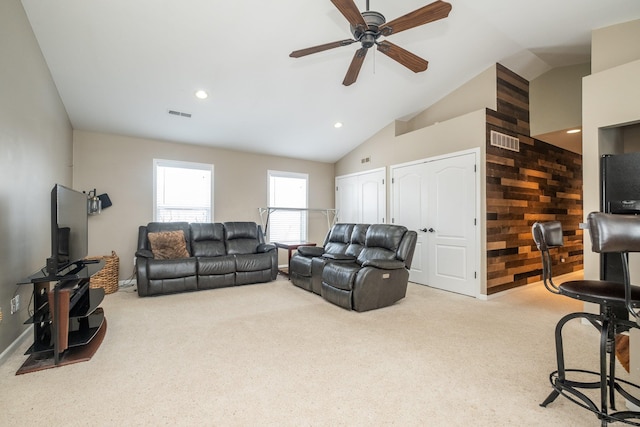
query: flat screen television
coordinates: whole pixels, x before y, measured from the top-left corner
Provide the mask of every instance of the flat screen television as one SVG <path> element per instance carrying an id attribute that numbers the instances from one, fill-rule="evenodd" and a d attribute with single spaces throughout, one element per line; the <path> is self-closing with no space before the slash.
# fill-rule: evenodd
<path id="1" fill-rule="evenodd" d="M 87 197 L 85 193 L 76 191 L 56 183 L 51 192 L 51 257 L 47 261 L 47 274 L 51 277 L 58 276 L 62 270 L 85 258 L 88 252 L 88 228 Z"/>

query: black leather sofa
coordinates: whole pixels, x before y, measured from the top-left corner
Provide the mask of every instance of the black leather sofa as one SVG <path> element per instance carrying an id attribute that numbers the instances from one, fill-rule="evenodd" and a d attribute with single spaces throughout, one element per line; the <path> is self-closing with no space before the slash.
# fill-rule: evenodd
<path id="1" fill-rule="evenodd" d="M 405 297 L 409 274 L 417 238 L 417 233 L 399 225 L 380 224 L 335 224 L 328 233 L 322 247 L 300 247 L 291 259 L 290 268 L 290 279 L 294 285 L 320 295 L 326 300 L 349 310 L 365 311 L 388 306 Z"/>
<path id="2" fill-rule="evenodd" d="M 260 226 L 253 222 L 197 223 L 176 222 L 168 223 L 151 222 L 147 226 L 139 226 L 138 247 L 136 253 L 136 272 L 138 296 L 147 296 L 264 282 L 275 280 L 277 276 L 277 248 L 273 245 L 265 244 L 264 236 Z"/>

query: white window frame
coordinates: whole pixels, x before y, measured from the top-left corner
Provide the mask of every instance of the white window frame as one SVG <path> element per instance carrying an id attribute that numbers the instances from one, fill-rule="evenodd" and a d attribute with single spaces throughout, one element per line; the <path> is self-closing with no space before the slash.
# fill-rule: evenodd
<path id="1" fill-rule="evenodd" d="M 209 171 L 211 178 L 211 182 L 210 186 L 211 190 L 210 199 L 210 208 L 209 218 L 205 222 L 214 222 L 214 164 L 209 164 L 183 161 L 160 159 L 153 159 L 153 220 L 158 221 L 157 178 L 157 171 L 158 167 L 168 167 L 188 169 L 193 169 Z"/>
<path id="2" fill-rule="evenodd" d="M 302 220 L 301 221 L 300 240 L 305 242 L 308 238 L 308 216 L 307 212 L 309 199 L 309 175 L 305 173 L 301 173 L 273 170 L 268 170 L 267 185 L 267 207 L 287 207 L 285 206 L 272 206 L 271 202 L 272 198 L 271 189 L 271 178 L 289 178 L 304 179 L 306 187 L 305 189 L 306 197 L 304 208 L 300 208 Z M 271 221 L 274 217 L 272 216 L 278 212 L 277 210 L 271 213 L 267 231 L 266 239 L 271 242 L 275 241 L 271 237 Z"/>

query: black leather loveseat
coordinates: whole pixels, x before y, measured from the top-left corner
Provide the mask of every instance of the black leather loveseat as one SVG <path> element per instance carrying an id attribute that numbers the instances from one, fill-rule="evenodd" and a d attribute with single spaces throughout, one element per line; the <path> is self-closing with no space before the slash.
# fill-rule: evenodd
<path id="1" fill-rule="evenodd" d="M 347 309 L 358 311 L 365 311 L 388 306 L 405 297 L 409 274 L 417 239 L 417 233 L 399 225 L 379 224 L 335 224 L 329 232 L 322 247 L 300 247 L 295 255 L 291 258 L 290 269 L 290 279 L 295 285 L 320 295 L 328 301 Z"/>
<path id="2" fill-rule="evenodd" d="M 275 245 L 265 244 L 264 236 L 260 226 L 253 222 L 197 223 L 176 222 L 168 223 L 153 222 L 139 227 L 136 263 L 137 288 L 139 296 L 146 296 L 231 286 L 272 281 L 277 278 L 277 251 Z"/>

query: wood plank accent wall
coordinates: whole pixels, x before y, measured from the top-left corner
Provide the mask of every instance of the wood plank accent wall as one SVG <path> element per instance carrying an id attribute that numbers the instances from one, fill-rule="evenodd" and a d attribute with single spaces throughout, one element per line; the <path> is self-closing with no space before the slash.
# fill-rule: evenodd
<path id="1" fill-rule="evenodd" d="M 554 270 L 554 276 L 583 269 L 582 230 L 578 229 L 583 217 L 582 190 L 582 156 L 530 137 L 529 116 L 529 82 L 498 63 L 497 68 L 497 111 L 487 109 L 486 181 L 487 227 L 487 295 L 541 280 L 541 260 L 531 236 L 531 227 L 534 222 L 557 220 L 562 221 L 566 245 L 555 256 L 557 261 L 564 259 Z M 520 138 L 520 153 L 492 146 L 490 145 L 490 130 Z"/>

